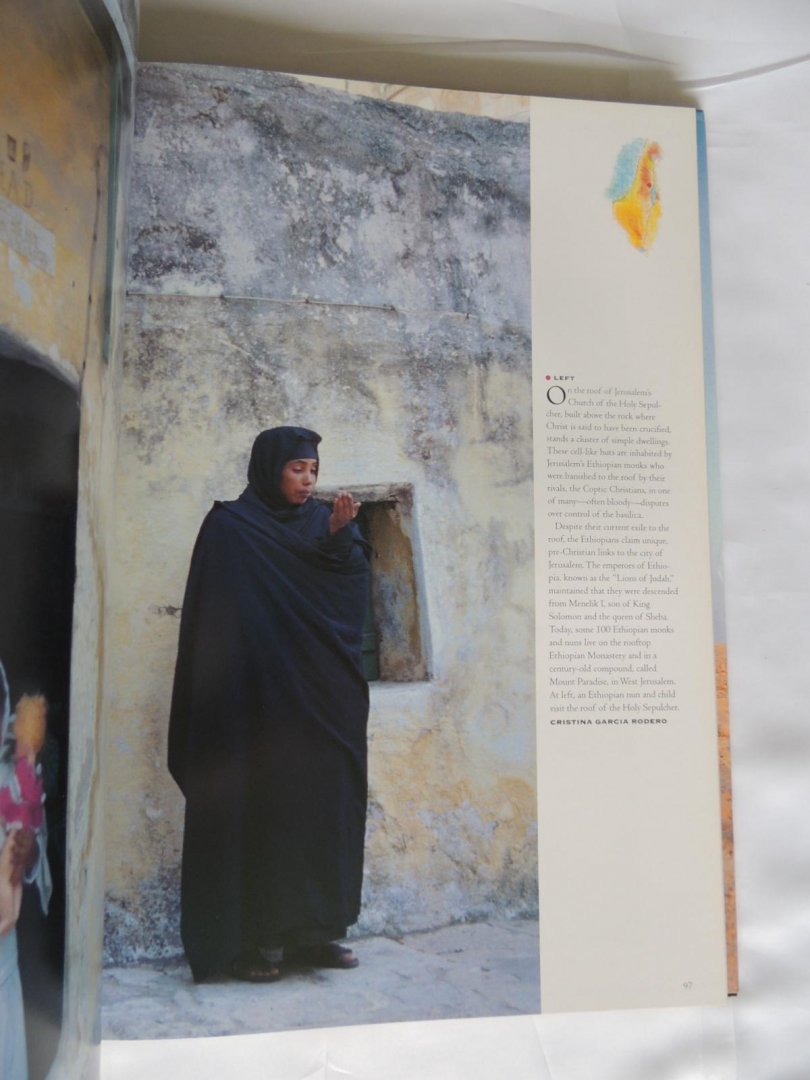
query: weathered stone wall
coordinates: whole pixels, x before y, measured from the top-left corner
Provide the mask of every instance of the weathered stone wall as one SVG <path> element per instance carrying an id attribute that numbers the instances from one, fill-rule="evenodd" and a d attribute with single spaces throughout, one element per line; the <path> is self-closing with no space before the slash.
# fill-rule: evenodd
<path id="1" fill-rule="evenodd" d="M 370 730 L 370 807 L 362 930 L 399 932 L 492 914 L 536 911 L 533 665 L 533 595 L 529 303 L 528 129 L 525 125 L 423 110 L 335 93 L 286 77 L 232 70 L 147 65 L 139 70 L 132 190 L 130 277 L 119 449 L 111 686 L 113 690 L 108 776 L 108 953 L 117 962 L 177 952 L 182 800 L 165 771 L 166 731 L 180 608 L 193 537 L 212 499 L 234 497 L 242 490 L 249 447 L 258 430 L 280 423 L 301 423 L 322 432 L 322 481 L 326 486 L 413 485 L 416 571 L 422 578 L 429 680 L 372 687 Z"/>

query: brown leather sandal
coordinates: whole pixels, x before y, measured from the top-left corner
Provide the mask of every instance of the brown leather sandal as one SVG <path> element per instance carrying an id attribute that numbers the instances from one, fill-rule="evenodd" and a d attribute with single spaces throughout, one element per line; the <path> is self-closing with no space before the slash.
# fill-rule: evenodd
<path id="1" fill-rule="evenodd" d="M 278 964 L 264 959 L 259 953 L 240 957 L 231 963 L 230 974 L 234 979 L 256 983 L 269 983 L 277 981 L 281 978 L 282 973 Z"/>
<path id="2" fill-rule="evenodd" d="M 285 958 L 292 962 L 314 967 L 347 970 L 359 966 L 359 960 L 350 949 L 332 942 L 307 946 L 299 946 L 291 950 L 285 948 Z"/>

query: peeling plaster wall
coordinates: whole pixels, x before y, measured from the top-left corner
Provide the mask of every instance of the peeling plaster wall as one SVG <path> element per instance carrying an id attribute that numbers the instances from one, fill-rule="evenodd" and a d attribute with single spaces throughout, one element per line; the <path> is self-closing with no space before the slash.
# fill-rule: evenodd
<path id="1" fill-rule="evenodd" d="M 190 551 L 201 519 L 214 498 L 234 498 L 242 488 L 251 441 L 259 429 L 290 421 L 322 432 L 322 483 L 328 487 L 399 483 L 413 484 L 416 571 L 423 576 L 430 680 L 372 686 L 370 729 L 370 804 L 362 932 L 401 932 L 494 914 L 532 915 L 537 909 L 533 670 L 533 599 L 529 299 L 528 126 L 430 111 L 347 95 L 260 72 L 150 65 L 139 68 L 132 188 L 131 253 L 117 482 L 116 563 L 109 585 L 113 601 L 107 867 L 107 954 L 115 963 L 174 954 L 180 950 L 178 916 L 183 804 L 165 769 L 166 731 L 179 618 Z"/>

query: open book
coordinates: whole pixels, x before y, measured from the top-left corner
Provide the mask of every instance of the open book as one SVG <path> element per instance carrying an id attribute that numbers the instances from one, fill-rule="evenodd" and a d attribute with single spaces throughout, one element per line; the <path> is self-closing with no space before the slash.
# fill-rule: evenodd
<path id="1" fill-rule="evenodd" d="M 364 968 L 421 935 L 473 926 L 532 927 L 519 968 L 526 996 L 510 1005 L 510 967 L 482 973 L 475 1000 L 425 1000 L 401 1010 L 392 983 L 383 1010 L 351 1003 L 351 981 L 336 986 L 313 1025 L 720 1001 L 735 981 L 726 968 L 730 883 L 727 727 L 718 753 L 718 701 L 725 701 L 718 558 L 712 542 L 714 440 L 707 216 L 700 116 L 689 109 L 505 98 L 353 84 L 345 88 L 253 71 L 144 65 L 138 72 L 132 157 L 98 153 L 108 117 L 83 149 L 82 201 L 69 230 L 44 179 L 58 167 L 32 112 L 14 121 L 0 211 L 0 245 L 8 251 L 0 337 L 10 389 L 18 429 L 25 399 L 47 404 L 46 376 L 74 395 L 62 409 L 74 422 L 82 372 L 77 609 L 70 742 L 74 820 L 66 825 L 73 858 L 106 840 L 107 1034 L 135 1038 L 150 1034 L 131 973 L 150 965 L 188 992 L 169 999 L 216 1003 L 217 984 L 192 988 L 179 935 L 184 803 L 165 769 L 166 733 L 183 589 L 195 533 L 211 502 L 239 495 L 252 437 L 264 427 L 301 423 L 323 434 L 322 492 L 356 491 L 371 559 L 369 777 L 363 905 L 353 941 Z M 108 303 L 113 245 L 104 246 L 108 166 L 130 189 L 126 312 Z M 76 862 L 67 897 L 74 941 L 95 909 L 79 893 L 83 869 Z M 71 1025 L 89 978 L 72 953 Z M 79 267 L 90 281 L 91 309 L 72 303 Z M 49 491 L 45 469 L 35 500 L 23 494 L 6 509 L 17 516 Z M 161 1008 L 161 1029 L 176 1037 L 194 1032 Z M 104 814 L 95 772 L 103 747 Z M 272 1030 L 274 1016 L 262 1014 L 250 1030 Z M 106 101 L 104 79 L 88 98 Z"/>
<path id="2" fill-rule="evenodd" d="M 438 93 L 352 85 L 349 92 L 284 75 L 146 65 L 139 73 L 131 200 L 128 311 L 118 489 L 119 556 L 154 600 L 141 611 L 123 596 L 118 615 L 151 658 L 149 684 L 130 689 L 119 732 L 132 741 L 148 696 L 157 738 L 165 731 L 179 610 L 192 539 L 210 500 L 238 495 L 255 429 L 302 422 L 322 433 L 321 484 L 327 497 L 343 487 L 357 492 L 372 553 L 370 800 L 360 937 L 415 934 L 482 920 L 539 918 L 539 989 L 531 1011 L 716 1002 L 727 993 L 715 663 L 709 485 L 711 330 L 700 116 L 687 109 L 455 95 L 449 108 Z M 162 927 L 165 953 L 179 952 L 176 897 L 157 881 L 179 882 L 182 806 L 166 775 L 112 755 L 108 875 L 108 956 L 125 968 Z M 144 782 L 161 817 L 137 827 L 146 850 L 168 852 L 161 866 L 133 871 L 131 853 L 114 838 Z M 391 1009 L 364 1018 L 406 1019 Z"/>

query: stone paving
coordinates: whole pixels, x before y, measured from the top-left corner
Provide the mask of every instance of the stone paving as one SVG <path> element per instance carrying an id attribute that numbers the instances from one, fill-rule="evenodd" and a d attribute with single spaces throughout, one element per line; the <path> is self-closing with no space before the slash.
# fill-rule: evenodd
<path id="1" fill-rule="evenodd" d="M 350 943 L 360 960 L 360 967 L 347 971 L 292 969 L 277 983 L 263 986 L 228 980 L 194 985 L 186 963 L 177 961 L 105 970 L 103 978 L 102 1035 L 104 1039 L 151 1039 L 259 1033 L 304 1028 L 405 1021 L 515 1015 L 539 1012 L 538 923 L 533 920 L 502 920 L 457 925 L 397 938 L 374 937 L 353 939 Z"/>

